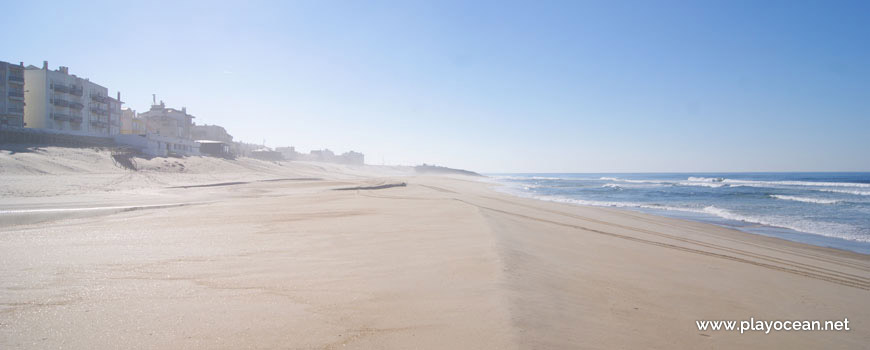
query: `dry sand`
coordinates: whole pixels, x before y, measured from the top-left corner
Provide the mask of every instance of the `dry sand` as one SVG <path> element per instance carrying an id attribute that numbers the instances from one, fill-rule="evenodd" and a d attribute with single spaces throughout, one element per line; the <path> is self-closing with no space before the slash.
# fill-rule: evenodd
<path id="1" fill-rule="evenodd" d="M 618 210 L 549 203 L 507 196 L 472 178 L 415 176 L 406 169 L 202 158 L 138 160 L 141 170 L 133 173 L 113 166 L 106 152 L 50 148 L 39 152 L 0 153 L 0 348 L 147 348 L 281 348 L 304 349 L 368 348 L 493 349 L 532 348 L 866 348 L 870 341 L 870 257 L 757 236 L 708 225 Z M 772 334 L 698 331 L 694 320 L 707 319 L 820 320 L 850 318 L 850 332 L 776 332 Z M 334 191 L 338 188 L 401 183 L 408 186 L 373 190 Z"/>

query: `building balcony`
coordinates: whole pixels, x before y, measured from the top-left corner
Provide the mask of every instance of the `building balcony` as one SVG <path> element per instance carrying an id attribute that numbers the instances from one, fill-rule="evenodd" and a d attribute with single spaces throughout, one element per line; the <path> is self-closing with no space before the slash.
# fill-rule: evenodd
<path id="1" fill-rule="evenodd" d="M 92 113 L 97 115 L 104 116 L 108 116 L 108 111 L 106 110 L 95 107 L 91 107 L 90 110 Z"/>
<path id="2" fill-rule="evenodd" d="M 58 92 L 65 93 L 69 93 L 70 91 L 70 87 L 62 84 L 53 84 L 53 82 L 50 86 L 50 90 L 51 89 Z"/>
<path id="3" fill-rule="evenodd" d="M 83 94 L 83 87 L 73 85 L 69 86 L 62 84 L 58 84 L 52 83 L 49 88 L 58 92 L 65 93 L 81 97 Z"/>
<path id="4" fill-rule="evenodd" d="M 93 120 L 89 123 L 93 126 L 104 128 L 108 126 L 108 123 L 107 123 L 103 121 L 95 120 Z"/>
<path id="5" fill-rule="evenodd" d="M 24 109 L 20 107 L 8 107 L 7 110 L 8 113 L 13 114 L 22 114 L 23 116 L 24 110 Z"/>
<path id="6" fill-rule="evenodd" d="M 23 76 L 13 75 L 9 75 L 8 78 L 8 80 L 12 82 L 23 83 L 25 81 Z"/>
<path id="7" fill-rule="evenodd" d="M 106 96 L 95 94 L 91 94 L 90 96 L 92 100 L 102 103 L 108 103 L 110 99 L 108 96 Z"/>
<path id="8" fill-rule="evenodd" d="M 72 116 L 66 114 L 60 113 L 51 113 L 51 118 L 57 121 L 62 121 L 71 120 Z"/>
<path id="9" fill-rule="evenodd" d="M 69 108 L 80 110 L 83 109 L 84 105 L 82 103 L 76 102 L 69 102 Z"/>
<path id="10" fill-rule="evenodd" d="M 69 107 L 70 103 L 71 102 L 61 99 L 51 99 L 50 101 L 52 105 L 60 107 Z"/>
<path id="11" fill-rule="evenodd" d="M 13 99 L 22 100 L 24 99 L 24 94 L 23 92 L 11 91 L 9 92 L 8 93 L 8 97 Z"/>

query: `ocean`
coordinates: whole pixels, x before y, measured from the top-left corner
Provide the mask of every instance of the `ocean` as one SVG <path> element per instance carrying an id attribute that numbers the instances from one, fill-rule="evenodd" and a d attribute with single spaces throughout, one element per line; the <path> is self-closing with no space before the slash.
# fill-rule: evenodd
<path id="1" fill-rule="evenodd" d="M 500 191 L 524 197 L 572 204 L 622 208 L 660 215 L 710 223 L 752 233 L 782 238 L 788 240 L 870 254 L 870 173 L 612 173 L 608 174 L 576 173 L 551 174 L 547 173 L 487 174 L 500 185 Z"/>

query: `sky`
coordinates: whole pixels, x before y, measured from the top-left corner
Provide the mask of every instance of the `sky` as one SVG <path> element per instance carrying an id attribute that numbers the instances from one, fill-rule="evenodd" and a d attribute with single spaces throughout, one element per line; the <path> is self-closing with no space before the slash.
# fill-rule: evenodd
<path id="1" fill-rule="evenodd" d="M 17 1 L 3 4 L 4 28 L 0 33 L 0 61 L 70 68 L 70 72 L 107 87 L 112 95 L 119 90 L 126 106 L 141 112 L 149 108 L 153 93 L 169 107 L 186 107 L 198 123 L 222 125 L 238 140 L 270 146 L 294 146 L 300 151 L 328 148 L 338 153 L 352 150 L 365 153 L 367 164 L 436 164 L 490 173 L 527 172 L 870 171 L 870 2 L 824 1 L 497 1 L 232 1 L 225 2 Z"/>

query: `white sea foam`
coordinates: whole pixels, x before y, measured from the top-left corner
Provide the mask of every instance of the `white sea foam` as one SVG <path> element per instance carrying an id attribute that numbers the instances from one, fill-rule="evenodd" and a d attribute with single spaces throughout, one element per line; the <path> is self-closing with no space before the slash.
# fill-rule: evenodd
<path id="1" fill-rule="evenodd" d="M 714 188 L 729 186 L 710 178 L 701 178 L 691 177 L 686 181 L 676 181 L 654 180 L 639 180 L 609 177 L 601 177 L 600 180 L 604 180 L 627 183 L 640 184 L 674 185 L 685 186 L 707 187 Z"/>
<path id="2" fill-rule="evenodd" d="M 566 180 L 565 178 L 555 177 L 530 176 L 506 176 L 497 175 L 493 178 L 500 180 Z"/>
<path id="3" fill-rule="evenodd" d="M 687 181 L 698 182 L 723 182 L 725 178 L 718 178 L 698 177 L 688 177 Z"/>
<path id="4" fill-rule="evenodd" d="M 582 205 L 604 207 L 627 208 L 637 208 L 685 212 L 692 213 L 706 213 L 704 210 L 684 207 L 676 207 L 651 204 L 646 204 L 631 202 L 616 202 L 604 201 L 586 200 L 569 198 L 557 196 L 549 196 L 545 195 L 535 196 L 521 195 L 521 196 L 540 200 L 564 203 Z"/>
<path id="5" fill-rule="evenodd" d="M 673 211 L 709 215 L 724 219 L 787 229 L 805 233 L 860 242 L 870 243 L 870 236 L 855 227 L 849 225 L 836 223 L 812 221 L 790 216 L 757 216 L 736 214 L 728 210 L 712 206 L 708 206 L 701 209 L 688 207 L 678 207 L 630 202 L 618 202 L 587 200 L 568 198 L 559 196 L 535 195 L 521 191 L 517 192 L 507 191 L 517 196 L 547 201 L 581 205 L 633 209 L 647 209 Z"/>
<path id="6" fill-rule="evenodd" d="M 836 193 L 848 194 L 864 196 L 870 196 L 870 191 L 845 190 L 835 189 L 815 189 L 818 191 Z"/>
<path id="7" fill-rule="evenodd" d="M 800 232 L 861 242 L 870 242 L 870 236 L 859 234 L 854 226 L 836 223 L 811 221 L 792 217 L 760 216 L 740 215 L 724 209 L 713 206 L 707 206 L 703 211 L 709 214 L 725 219 L 776 227 L 784 228 Z"/>
<path id="8" fill-rule="evenodd" d="M 546 196 L 535 196 L 536 199 L 574 204 L 605 207 L 650 209 L 712 215 L 724 219 L 787 229 L 805 233 L 860 242 L 870 242 L 870 236 L 861 233 L 854 227 L 849 225 L 836 223 L 811 221 L 789 217 L 763 216 L 753 216 L 736 214 L 730 211 L 713 206 L 709 206 L 702 209 L 654 205 L 626 202 L 612 202 L 583 200 Z"/>
<path id="9" fill-rule="evenodd" d="M 673 182 L 657 180 L 636 180 L 619 178 L 611 177 L 601 177 L 600 180 L 603 180 L 619 182 L 633 183 L 644 184 L 672 184 Z"/>
<path id="10" fill-rule="evenodd" d="M 730 185 L 720 183 L 718 182 L 697 182 L 687 181 L 683 181 L 676 184 L 683 186 L 692 186 L 703 187 L 718 188 L 728 186 Z"/>
<path id="11" fill-rule="evenodd" d="M 681 212 L 709 216 L 730 221 L 736 221 L 765 226 L 792 230 L 808 234 L 835 238 L 864 243 L 870 243 L 870 232 L 867 228 L 850 224 L 808 219 L 800 215 L 789 215 L 785 212 L 769 213 L 759 212 L 743 213 L 714 206 L 715 201 L 704 207 L 684 206 L 679 204 L 672 206 L 661 205 L 652 203 L 623 202 L 619 201 L 574 199 L 557 195 L 546 195 L 531 193 L 518 188 L 511 189 L 508 187 L 502 188 L 512 194 L 528 198 L 579 205 L 645 210 L 655 210 Z M 690 177 L 685 180 L 664 181 L 649 179 L 636 180 L 614 177 L 602 177 L 598 179 L 570 179 L 586 181 L 603 181 L 611 183 L 598 184 L 604 188 L 623 189 L 639 187 L 682 186 L 737 187 L 741 186 L 754 187 L 791 187 L 798 186 L 800 190 L 859 195 L 870 195 L 870 191 L 865 190 L 870 184 L 796 181 L 760 181 L 705 177 Z M 777 200 L 824 204 L 835 204 L 838 199 L 815 198 L 811 195 L 793 196 L 769 195 Z"/>
<path id="12" fill-rule="evenodd" d="M 728 186 L 733 187 L 745 186 L 748 187 L 778 187 L 785 186 L 808 187 L 835 187 L 858 188 L 870 188 L 870 184 L 866 183 L 840 182 L 824 182 L 802 181 L 771 181 L 749 180 L 708 177 L 688 177 L 686 181 L 678 181 L 650 180 L 640 179 L 640 180 L 611 177 L 601 177 L 600 180 L 630 183 L 663 184 L 679 185 L 684 186 L 699 186 L 715 188 Z M 870 192 L 860 191 L 854 191 L 848 193 L 863 195 L 870 195 Z"/>
<path id="13" fill-rule="evenodd" d="M 822 204 L 835 204 L 841 201 L 836 200 L 824 199 L 803 197 L 783 195 L 770 195 L 770 197 L 783 200 L 797 201 L 800 202 Z"/>
<path id="14" fill-rule="evenodd" d="M 746 185 L 750 186 L 755 185 L 762 186 L 766 185 L 783 186 L 795 186 L 818 187 L 847 187 L 866 188 L 870 188 L 870 184 L 866 183 L 835 182 L 822 182 L 800 181 L 768 181 L 746 180 L 729 179 L 725 178 L 722 182 L 730 184 Z"/>

